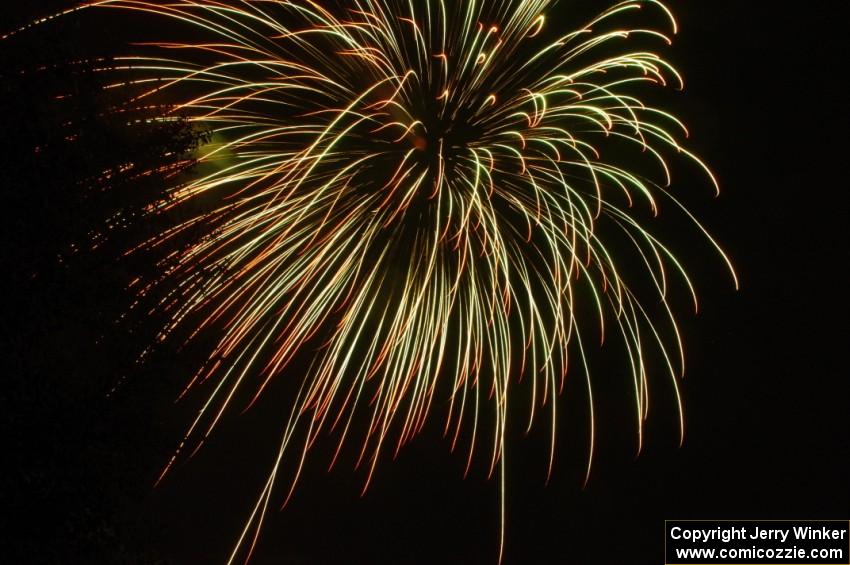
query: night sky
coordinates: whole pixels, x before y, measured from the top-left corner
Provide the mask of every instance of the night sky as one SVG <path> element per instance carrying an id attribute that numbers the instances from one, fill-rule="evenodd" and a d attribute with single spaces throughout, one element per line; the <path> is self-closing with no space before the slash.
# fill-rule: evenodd
<path id="1" fill-rule="evenodd" d="M 843 198 L 848 186 L 846 93 L 839 82 L 849 54 L 836 2 L 814 2 L 789 9 L 773 2 L 699 1 L 671 3 L 681 30 L 668 56 L 685 75 L 686 89 L 669 103 L 691 130 L 690 148 L 712 165 L 724 193 L 715 200 L 708 185 L 694 175 L 678 179 L 682 189 L 693 191 L 687 202 L 732 257 L 742 281 L 738 293 L 709 246 L 689 245 L 679 252 L 697 284 L 702 311 L 680 315 L 689 366 L 683 386 L 687 434 L 679 448 L 674 410 L 662 386 L 653 400 L 643 453 L 636 457 L 632 413 L 622 399 L 600 400 L 597 456 L 588 485 L 583 485 L 586 427 L 583 393 L 567 391 L 554 477 L 544 486 L 548 453 L 545 421 L 528 438 L 510 437 L 507 497 L 508 527 L 505 563 L 625 564 L 662 563 L 664 519 L 850 519 L 850 441 L 847 387 L 847 208 Z M 6 509 L 0 539 L 14 563 L 138 562 L 187 564 L 224 562 L 267 472 L 269 449 L 278 439 L 282 411 L 273 399 L 242 416 L 235 413 L 195 458 L 182 462 L 159 488 L 151 487 L 196 405 L 171 402 L 190 370 L 186 361 L 161 360 L 105 401 L 109 378 L 92 383 L 50 375 L 50 386 L 41 386 L 37 359 L 53 351 L 22 339 L 10 320 L 27 319 L 32 334 L 69 337 L 63 356 L 71 365 L 112 367 L 112 360 L 72 338 L 61 287 L 39 291 L 46 300 L 56 299 L 51 326 L 28 314 L 29 284 L 13 278 L 17 286 L 6 294 L 2 355 L 15 393 L 4 394 L 3 435 L 9 434 L 13 462 L 28 471 L 2 483 Z M 324 472 L 335 443 L 317 447 L 291 504 L 282 512 L 271 511 L 252 563 L 495 563 L 498 550 L 498 481 L 478 467 L 464 481 L 465 450 L 450 454 L 437 418 L 395 461 L 383 461 L 366 496 L 359 497 L 364 475 L 345 464 Z M 0 29 L 8 29 L 33 14 L 48 13 L 61 2 L 31 3 L 0 16 Z M 95 398 L 61 409 L 86 425 L 76 432 L 56 428 L 51 411 L 68 397 L 84 399 Z M 549 17 L 549 26 L 570 26 L 573 1 L 563 0 Z M 599 350 L 598 387 L 628 386 L 604 371 L 606 352 Z M 82 516 L 77 526 L 62 517 L 90 498 L 95 518 Z M 125 550 L 93 559 L 90 546 L 111 543 Z M 59 497 L 65 482 L 87 485 L 84 493 Z M 14 133 L 4 126 L 4 148 L 16 144 Z M 109 530 L 101 537 L 86 531 L 94 522 Z M 14 171 L 4 175 L 4 193 L 14 180 Z M 120 356 L 117 345 L 104 355 Z M 17 248 L 40 244 L 15 241 Z"/>

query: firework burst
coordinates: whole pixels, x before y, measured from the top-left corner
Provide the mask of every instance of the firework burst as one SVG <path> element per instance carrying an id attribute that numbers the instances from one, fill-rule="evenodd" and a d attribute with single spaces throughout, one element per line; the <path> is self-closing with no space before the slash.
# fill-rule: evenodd
<path id="1" fill-rule="evenodd" d="M 358 463 L 368 470 L 364 491 L 383 452 L 396 452 L 437 415 L 453 448 L 463 443 L 471 463 L 476 452 L 485 452 L 491 473 L 504 466 L 506 429 L 546 418 L 550 432 L 549 473 L 556 446 L 557 400 L 570 367 L 586 384 L 590 410 L 588 470 L 593 452 L 593 391 L 586 351 L 608 333 L 619 336 L 633 383 L 634 419 L 640 444 L 649 402 L 648 356 L 657 357 L 677 391 L 685 359 L 667 289 L 674 278 L 693 294 L 693 285 L 672 251 L 649 231 L 645 210 L 656 216 L 663 205 L 689 218 L 728 264 L 721 250 L 671 192 L 670 156 L 696 164 L 716 187 L 711 171 L 677 140 L 688 133 L 676 117 L 637 98 L 652 87 L 682 85 L 678 72 L 659 55 L 633 46 L 669 43 L 677 25 L 665 5 L 652 0 L 620 2 L 577 30 L 552 36 L 544 19 L 551 0 L 447 1 L 355 0 L 351 2 L 186 0 L 171 2 L 108 0 L 83 6 L 149 13 L 172 20 L 192 41 L 139 44 L 137 55 L 119 59 L 120 84 L 131 82 L 141 89 L 135 102 L 164 97 L 217 140 L 201 158 L 203 175 L 174 187 L 168 200 L 151 204 L 150 214 L 165 214 L 190 202 L 204 202 L 207 211 L 184 220 L 142 247 L 158 247 L 200 225 L 207 235 L 170 258 L 162 279 L 136 285 L 140 297 L 165 287 L 168 291 L 156 308 L 170 317 L 159 340 L 188 327 L 192 336 L 213 329 L 219 337 L 209 360 L 185 390 L 207 382 L 213 389 L 163 476 L 185 446 L 201 444 L 246 389 L 255 402 L 272 378 L 299 380 L 276 460 L 230 560 L 251 554 L 285 457 L 299 462 L 287 486 L 290 496 L 308 451 L 319 435 L 332 435 L 339 448 L 352 439 L 360 444 Z M 530 390 L 530 407 L 511 405 L 516 386 Z M 635 289 L 637 282 L 653 291 L 651 308 Z M 310 370 L 295 374 L 293 360 L 307 356 Z M 642 268 L 619 268 L 625 255 Z M 494 418 L 486 434 L 478 420 Z M 635 26 L 646 19 L 658 27 Z"/>

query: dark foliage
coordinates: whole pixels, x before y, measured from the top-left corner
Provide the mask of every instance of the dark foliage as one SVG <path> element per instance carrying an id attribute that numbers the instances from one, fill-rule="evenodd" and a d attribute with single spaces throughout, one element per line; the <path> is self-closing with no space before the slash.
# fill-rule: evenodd
<path id="1" fill-rule="evenodd" d="M 156 469 L 138 467 L 141 460 L 157 466 L 167 450 L 151 427 L 153 406 L 164 402 L 161 389 L 155 396 L 156 363 L 134 368 L 139 341 L 130 335 L 155 331 L 155 321 L 139 317 L 121 319 L 132 298 L 126 289 L 131 280 L 153 267 L 157 258 L 147 255 L 121 258 L 122 252 L 159 230 L 157 218 L 142 217 L 145 206 L 164 195 L 165 178 L 185 173 L 203 136 L 182 119 L 156 120 L 170 110 L 163 106 L 138 108 L 130 102 L 132 87 L 105 88 L 110 60 L 86 45 L 76 18 L 71 17 L 2 42 L 0 50 L 0 107 L 3 117 L 3 135 L 0 139 L 0 186 L 2 202 L 0 271 L 10 292 L 3 293 L 0 323 L 0 368 L 4 381 L 0 391 L 0 426 L 5 437 L 0 525 L 7 548 L 1 549 L 5 563 L 159 563 L 146 540 L 152 528 L 133 513 L 149 491 Z M 109 394 L 122 377 L 132 373 L 128 391 Z"/>

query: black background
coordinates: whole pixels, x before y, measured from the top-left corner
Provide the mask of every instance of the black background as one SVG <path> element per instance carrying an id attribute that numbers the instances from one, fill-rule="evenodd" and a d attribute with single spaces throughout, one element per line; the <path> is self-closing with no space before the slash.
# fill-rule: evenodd
<path id="1" fill-rule="evenodd" d="M 681 448 L 663 397 L 657 400 L 643 453 L 635 457 L 632 415 L 602 406 L 598 455 L 588 484 L 583 487 L 584 430 L 582 417 L 567 418 L 569 424 L 552 481 L 545 486 L 545 437 L 532 436 L 509 450 L 507 502 L 508 528 L 505 563 L 619 564 L 663 562 L 664 519 L 847 519 L 850 515 L 846 372 L 847 210 L 844 197 L 848 187 L 846 88 L 841 86 L 849 55 L 843 2 L 814 2 L 792 6 L 776 2 L 703 1 L 670 3 L 682 28 L 669 55 L 686 76 L 686 91 L 675 104 L 692 132 L 691 146 L 712 166 L 723 186 L 721 198 L 695 197 L 696 212 L 731 255 L 740 272 L 742 287 L 737 293 L 708 248 L 682 259 L 694 269 L 703 308 L 697 317 L 682 317 L 689 367 L 684 386 L 688 436 Z M 498 543 L 498 481 L 486 481 L 480 468 L 463 481 L 463 456 L 452 454 L 434 429 L 405 449 L 397 461 L 382 464 L 366 497 L 359 496 L 363 476 L 342 465 L 327 476 L 318 464 L 285 512 L 271 512 L 253 563 L 496 563 Z M 205 451 L 181 466 L 159 489 L 148 488 L 169 450 L 127 461 L 99 478 L 106 492 L 128 480 L 146 484 L 139 496 L 115 501 L 151 530 L 143 538 L 166 563 L 215 563 L 224 561 L 263 476 L 268 453 L 239 439 L 280 420 L 271 409 L 234 420 Z M 164 400 L 132 407 L 134 416 L 165 444 L 176 437 L 187 415 Z M 28 508 L 37 518 L 13 517 L 28 524 L 23 534 L 48 545 L 56 541 L 49 531 L 39 532 L 39 519 L 68 510 L 36 498 L 41 506 Z M 7 12 L 10 24 L 48 9 L 35 3 Z M 550 16 L 550 25 L 571 21 L 571 2 L 564 0 Z M 117 453 L 134 453 L 118 432 L 110 439 Z M 10 422 L 12 434 L 38 433 Z M 55 470 L 59 474 L 86 473 L 84 462 L 80 468 Z M 132 402 L 117 400 L 110 409 L 120 411 Z M 80 562 L 72 552 L 62 562 Z"/>

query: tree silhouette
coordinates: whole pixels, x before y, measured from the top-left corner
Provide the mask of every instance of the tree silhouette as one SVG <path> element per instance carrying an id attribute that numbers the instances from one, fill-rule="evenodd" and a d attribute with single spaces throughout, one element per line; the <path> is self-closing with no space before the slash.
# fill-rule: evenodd
<path id="1" fill-rule="evenodd" d="M 151 483 L 151 469 L 138 468 L 139 452 L 152 454 L 151 464 L 159 463 L 164 449 L 151 425 L 150 406 L 170 401 L 148 376 L 156 371 L 156 364 L 135 370 L 132 361 L 157 323 L 144 317 L 122 318 L 132 298 L 125 290 L 134 277 L 149 274 L 161 257 L 148 252 L 124 257 L 123 252 L 158 231 L 170 218 L 149 216 L 144 207 L 165 195 L 166 179 L 190 173 L 194 152 L 206 137 L 164 103 L 135 104 L 132 84 L 106 88 L 110 64 L 107 33 L 91 41 L 77 18 L 70 16 L 0 41 L 0 111 L 3 117 L 3 134 L 0 138 L 0 187 L 2 191 L 0 272 L 13 292 L 4 295 L 0 324 L 0 369 L 4 377 L 0 401 L 0 423 L 5 437 L 1 528 L 12 547 L 1 550 L 9 563 L 101 563 L 160 562 L 146 541 L 146 526 L 132 511 Z M 136 370 L 129 393 L 107 396 L 122 377 Z"/>

